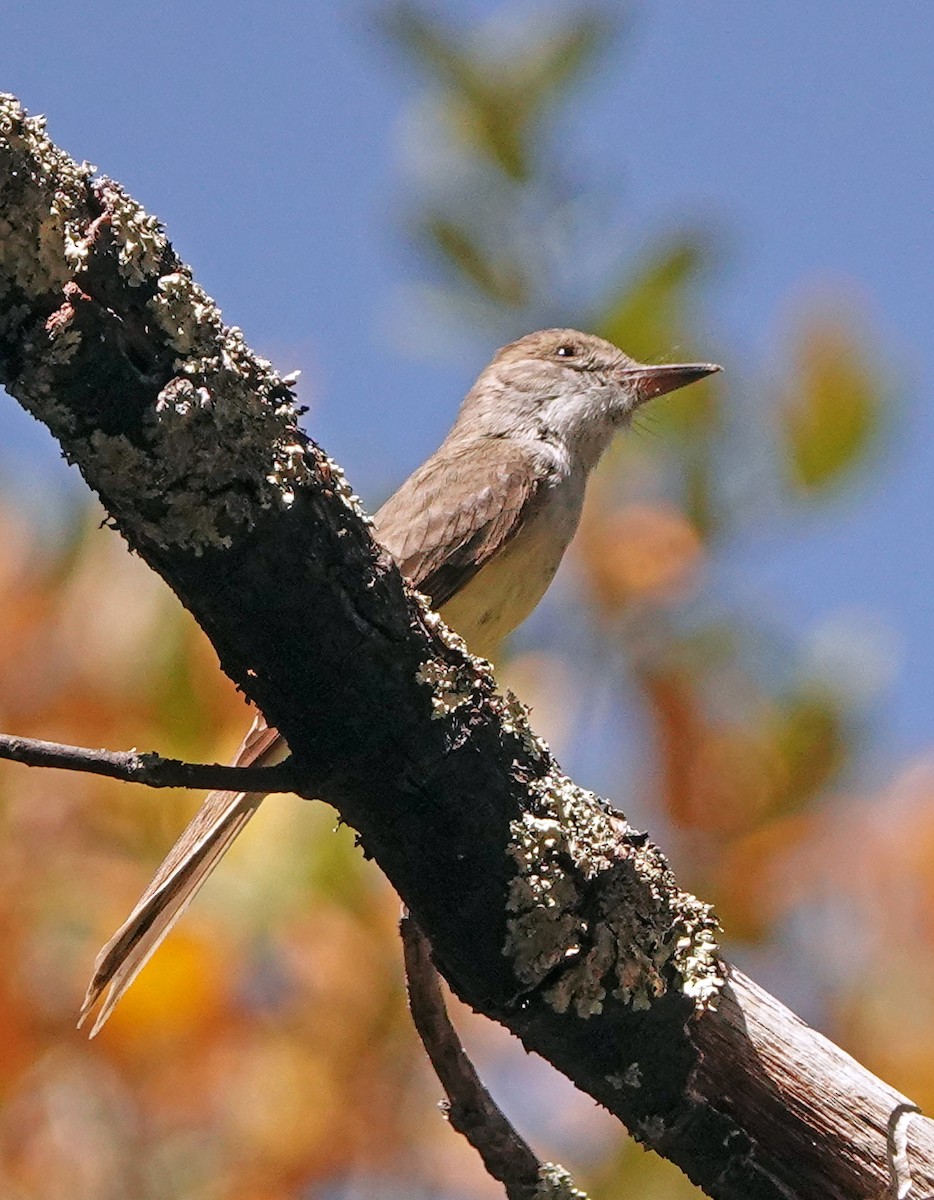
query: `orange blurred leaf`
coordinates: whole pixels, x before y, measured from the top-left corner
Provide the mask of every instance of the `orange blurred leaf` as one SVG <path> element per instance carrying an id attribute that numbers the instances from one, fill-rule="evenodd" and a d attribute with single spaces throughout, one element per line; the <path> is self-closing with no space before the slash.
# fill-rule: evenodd
<path id="1" fill-rule="evenodd" d="M 681 511 L 668 503 L 645 504 L 633 503 L 607 516 L 592 515 L 584 525 L 579 545 L 588 578 L 601 604 L 608 610 L 618 609 L 634 598 L 658 598 L 680 592 L 692 583 L 703 560 L 704 550 L 698 533 Z"/>

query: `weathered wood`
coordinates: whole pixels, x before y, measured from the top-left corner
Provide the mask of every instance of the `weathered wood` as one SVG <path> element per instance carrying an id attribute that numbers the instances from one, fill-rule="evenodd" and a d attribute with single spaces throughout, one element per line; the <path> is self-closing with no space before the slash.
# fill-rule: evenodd
<path id="1" fill-rule="evenodd" d="M 637 1138 L 672 1159 L 713 1196 L 735 1198 L 921 1197 L 934 1191 L 933 1123 L 735 971 L 722 983 L 707 907 L 679 890 L 659 851 L 619 815 L 565 778 L 516 705 L 498 695 L 489 674 L 441 632 L 373 540 L 336 467 L 297 430 L 289 389 L 222 321 L 152 221 L 113 183 L 90 181 L 9 98 L 0 101 L 0 382 L 55 433 L 134 550 L 165 578 L 213 641 L 223 668 L 284 734 L 305 777 L 302 795 L 325 797 L 355 829 L 429 936 L 439 968 L 465 1002 L 508 1027 L 624 1121 Z"/>

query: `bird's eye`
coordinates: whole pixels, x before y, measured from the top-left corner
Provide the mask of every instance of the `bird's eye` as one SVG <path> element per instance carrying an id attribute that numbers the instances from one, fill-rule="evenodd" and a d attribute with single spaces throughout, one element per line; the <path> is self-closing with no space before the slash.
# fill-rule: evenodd
<path id="1" fill-rule="evenodd" d="M 579 352 L 578 347 L 570 343 L 566 343 L 561 345 L 556 349 L 555 353 L 557 357 L 565 358 L 569 358 L 577 356 Z"/>

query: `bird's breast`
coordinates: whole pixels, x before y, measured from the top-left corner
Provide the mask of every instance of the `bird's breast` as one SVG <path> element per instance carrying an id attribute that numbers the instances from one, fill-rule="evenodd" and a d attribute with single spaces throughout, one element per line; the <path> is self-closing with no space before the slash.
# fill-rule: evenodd
<path id="1" fill-rule="evenodd" d="M 464 638 L 472 653 L 495 660 L 503 640 L 530 615 L 546 591 L 576 530 L 580 515 L 583 488 L 577 489 L 565 481 L 556 486 L 548 499 L 503 548 L 488 561 L 440 610 L 445 621 Z"/>

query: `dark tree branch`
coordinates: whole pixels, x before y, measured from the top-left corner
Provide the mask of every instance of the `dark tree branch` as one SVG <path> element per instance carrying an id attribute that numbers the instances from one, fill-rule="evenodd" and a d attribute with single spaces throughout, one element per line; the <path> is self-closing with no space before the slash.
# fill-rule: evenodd
<path id="1" fill-rule="evenodd" d="M 0 98 L 0 382 L 57 437 L 134 551 L 163 576 L 209 636 L 225 671 L 283 734 L 306 781 L 299 794 L 325 798 L 354 827 L 430 940 L 435 961 L 458 996 L 503 1024 L 621 1119 L 640 1141 L 675 1161 L 710 1195 L 735 1200 L 842 1200 L 890 1195 L 915 1200 L 934 1191 L 934 1122 L 746 979 L 717 960 L 709 909 L 679 889 L 661 853 L 612 809 L 567 780 L 516 704 L 498 694 L 486 668 L 466 656 L 406 587 L 385 552 L 374 542 L 338 468 L 298 430 L 290 389 L 222 320 L 155 223 L 115 184 L 76 166 L 10 98 Z"/>
<path id="2" fill-rule="evenodd" d="M 414 1024 L 448 1100 L 445 1110 L 450 1124 L 478 1151 L 489 1175 L 503 1183 L 509 1200 L 543 1200 L 546 1188 L 560 1178 L 567 1199 L 587 1200 L 585 1194 L 575 1189 L 563 1168 L 539 1161 L 529 1146 L 499 1108 L 482 1082 L 466 1053 L 449 1018 L 427 940 L 410 916 L 404 915 L 400 921 L 409 1005 Z"/>
<path id="3" fill-rule="evenodd" d="M 33 739 L 0 734 L 0 760 L 14 761 L 28 766 L 63 769 L 93 774 L 156 788 L 184 788 L 209 791 L 254 792 L 268 793 L 291 792 L 301 785 L 301 779 L 291 760 L 265 767 L 239 767 L 216 764 L 197 764 L 163 757 L 153 752 L 95 750 Z"/>

